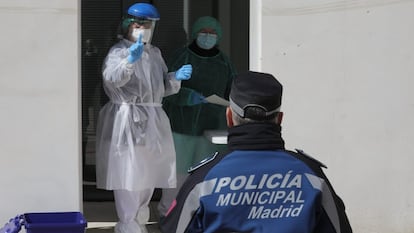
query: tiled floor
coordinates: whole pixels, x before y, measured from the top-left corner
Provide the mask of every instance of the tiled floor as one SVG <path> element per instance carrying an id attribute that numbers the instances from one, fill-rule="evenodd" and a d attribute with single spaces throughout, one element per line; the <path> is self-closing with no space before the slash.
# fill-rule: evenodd
<path id="1" fill-rule="evenodd" d="M 114 203 L 111 201 L 104 201 L 102 202 L 84 202 L 84 209 L 83 213 L 85 218 L 88 222 L 88 227 L 85 233 L 114 233 L 114 226 L 117 220 Z M 147 225 L 148 233 L 160 233 L 158 225 L 158 215 L 156 209 L 158 202 L 154 201 L 150 203 L 150 207 L 151 215 L 150 220 Z"/>

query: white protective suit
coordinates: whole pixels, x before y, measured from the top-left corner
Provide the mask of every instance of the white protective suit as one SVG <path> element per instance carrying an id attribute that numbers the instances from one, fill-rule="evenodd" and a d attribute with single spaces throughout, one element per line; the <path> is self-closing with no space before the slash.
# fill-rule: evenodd
<path id="1" fill-rule="evenodd" d="M 169 188 L 176 187 L 176 165 L 175 150 L 169 120 L 161 105 L 162 97 L 177 93 L 182 82 L 175 79 L 175 73 L 167 73 L 168 69 L 162 57 L 159 49 L 149 44 L 145 45 L 142 55 L 136 62 L 129 64 L 127 60 L 129 49 L 133 42 L 124 39 L 111 48 L 104 62 L 103 71 L 104 89 L 110 100 L 100 111 L 97 128 L 96 157 L 96 165 L 97 187 L 108 190 L 114 190 L 115 205 L 119 220 L 115 227 L 115 233 L 147 233 L 145 225 L 150 218 L 149 205 L 154 188 Z"/>
<path id="2" fill-rule="evenodd" d="M 176 175 L 175 152 L 169 120 L 161 105 L 162 97 L 177 93 L 182 82 L 175 79 L 175 73 L 167 73 L 167 68 L 158 48 L 149 44 L 145 45 L 141 58 L 133 64 L 129 64 L 126 59 L 129 54 L 129 48 L 133 42 L 123 39 L 111 48 L 104 62 L 103 71 L 104 89 L 110 100 L 100 111 L 97 129 L 96 162 L 97 188 L 109 190 L 120 190 L 137 191 L 158 188 L 170 188 L 176 186 Z"/>

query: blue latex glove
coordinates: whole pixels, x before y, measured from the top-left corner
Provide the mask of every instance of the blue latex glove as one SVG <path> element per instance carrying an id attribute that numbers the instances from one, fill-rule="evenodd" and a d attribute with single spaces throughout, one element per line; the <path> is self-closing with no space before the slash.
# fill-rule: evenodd
<path id="1" fill-rule="evenodd" d="M 195 91 L 192 91 L 189 96 L 188 105 L 199 105 L 197 104 L 207 103 L 207 101 L 206 101 L 204 96 L 199 93 Z"/>
<path id="2" fill-rule="evenodd" d="M 141 56 L 143 52 L 144 46 L 144 45 L 142 42 L 142 34 L 140 34 L 138 38 L 136 43 L 132 44 L 129 49 L 130 54 L 128 55 L 127 59 L 129 63 L 133 63 L 138 60 Z"/>
<path id="3" fill-rule="evenodd" d="M 183 65 L 180 69 L 177 70 L 175 74 L 175 78 L 178 80 L 187 80 L 191 78 L 192 70 L 192 65 L 190 64 L 185 64 L 187 65 Z"/>

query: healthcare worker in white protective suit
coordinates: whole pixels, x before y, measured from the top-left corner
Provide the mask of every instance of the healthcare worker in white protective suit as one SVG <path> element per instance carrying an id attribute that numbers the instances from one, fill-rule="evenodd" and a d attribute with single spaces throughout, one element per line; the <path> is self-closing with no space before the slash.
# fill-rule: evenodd
<path id="1" fill-rule="evenodd" d="M 191 77 L 192 69 L 191 65 L 184 65 L 175 72 L 167 73 L 168 71 L 159 49 L 150 44 L 156 21 L 160 18 L 157 9 L 149 3 L 136 3 L 129 7 L 128 16 L 122 23 L 124 38 L 111 48 L 103 64 L 103 71 L 104 89 L 110 100 L 100 111 L 97 129 L 96 162 L 97 187 L 101 189 L 114 190 L 115 205 L 119 220 L 115 227 L 115 233 L 136 233 L 147 232 L 145 225 L 150 215 L 149 204 L 155 188 L 171 188 L 176 186 L 176 175 L 175 152 L 169 120 L 161 105 L 163 97 L 178 92 L 182 80 L 187 80 Z"/>

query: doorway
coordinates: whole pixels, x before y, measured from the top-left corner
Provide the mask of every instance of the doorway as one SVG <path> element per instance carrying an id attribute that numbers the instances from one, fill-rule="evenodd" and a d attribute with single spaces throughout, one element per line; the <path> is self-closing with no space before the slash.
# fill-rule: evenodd
<path id="1" fill-rule="evenodd" d="M 123 14 L 129 6 L 137 2 L 129 0 L 81 0 L 81 46 L 82 56 L 81 61 L 82 99 L 82 147 L 83 169 L 83 202 L 113 202 L 113 192 L 102 190 L 96 190 L 95 185 L 95 138 L 96 126 L 99 110 L 108 100 L 103 90 L 102 84 L 101 67 L 104 59 L 111 46 L 117 42 L 118 27 Z M 208 15 L 217 18 L 221 23 L 223 30 L 223 35 L 219 47 L 231 60 L 237 72 L 247 71 L 249 67 L 249 0 L 229 0 L 225 1 L 215 0 L 198 1 L 184 0 L 171 0 L 167 1 L 156 0 L 152 1 L 139 1 L 152 3 L 160 11 L 161 19 L 157 24 L 152 43 L 160 49 L 167 64 L 175 49 L 188 44 L 188 33 L 191 29 L 192 24 L 198 17 Z M 158 200 L 161 193 L 156 189 L 153 199 Z"/>

